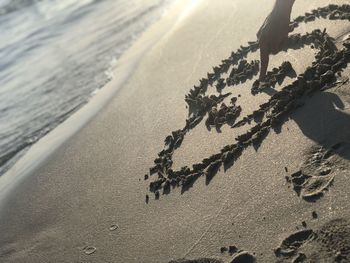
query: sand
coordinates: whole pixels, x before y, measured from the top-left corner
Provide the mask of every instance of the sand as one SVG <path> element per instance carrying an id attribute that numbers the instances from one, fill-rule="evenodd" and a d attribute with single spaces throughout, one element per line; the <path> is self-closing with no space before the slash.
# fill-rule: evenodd
<path id="1" fill-rule="evenodd" d="M 286 91 L 295 94 L 288 87 L 311 65 L 319 48 L 313 39 L 303 46 L 291 41 L 287 49 L 271 59 L 270 71 L 281 66 L 283 61 L 289 61 L 293 69 L 281 75 L 281 86 L 271 78 L 271 87 L 258 87 L 251 91 L 257 76 L 254 60 L 258 59 L 258 52 L 248 52 L 245 76 L 236 80 L 233 73 L 228 87 L 213 80 L 214 88 L 209 88 L 205 95 L 216 94 L 216 99 L 204 103 L 204 108 L 187 106 L 185 95 L 204 78 L 241 46 L 256 40 L 255 34 L 274 1 L 219 1 L 202 0 L 193 2 L 189 10 L 178 15 L 187 2 L 181 2 L 169 13 L 169 17 L 153 26 L 120 61 L 127 63 L 147 43 L 147 51 L 137 63 L 130 63 L 133 67 L 122 81 L 117 78 L 104 93 L 33 147 L 24 158 L 0 180 L 0 262 L 171 262 L 286 262 L 323 259 L 328 262 L 349 260 L 349 223 L 348 181 L 350 84 L 345 82 L 350 70 L 344 65 L 337 71 L 343 71 L 341 76 L 313 76 L 314 80 L 322 78 L 322 83 L 312 82 L 301 86 L 308 94 L 297 99 L 286 96 Z M 293 33 L 305 34 L 319 28 L 310 38 L 324 37 L 323 28 L 327 28 L 326 33 L 337 40 L 336 45 L 341 49 L 344 34 L 350 31 L 349 20 L 312 19 L 307 23 L 301 22 Z M 293 18 L 319 7 L 327 6 L 331 1 L 296 1 Z M 164 147 L 165 137 L 172 152 L 171 159 L 160 153 L 161 163 L 155 171 L 160 174 L 149 175 L 149 169 Z M 269 111 L 262 107 L 264 125 L 257 126 L 259 114 L 243 119 L 268 101 Z M 71 127 L 78 127 L 69 131 L 64 142 L 57 134 Z M 193 110 L 200 119 L 194 118 L 186 124 L 189 110 Z M 222 106 L 222 100 L 227 107 L 219 106 L 220 113 L 213 110 L 216 103 Z M 217 89 L 232 94 L 220 97 Z M 215 120 L 207 120 L 207 110 Z M 169 28 L 162 37 L 157 34 Z M 332 1 L 334 5 L 345 1 Z M 219 122 L 216 117 L 226 117 Z M 229 126 L 242 123 L 235 128 Z M 169 173 L 169 166 L 175 173 Z M 185 128 L 182 132 L 171 133 Z"/>

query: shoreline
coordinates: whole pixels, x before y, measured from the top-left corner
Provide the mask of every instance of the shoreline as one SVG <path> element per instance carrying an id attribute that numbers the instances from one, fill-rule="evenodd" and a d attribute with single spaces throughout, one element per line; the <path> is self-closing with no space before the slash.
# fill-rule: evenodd
<path id="1" fill-rule="evenodd" d="M 144 32 L 140 37 L 119 59 L 113 72 L 116 77 L 106 84 L 96 95 L 92 97 L 88 103 L 83 106 L 66 120 L 60 124 L 28 149 L 11 168 L 4 173 L 0 178 L 0 200 L 9 191 L 8 187 L 15 187 L 14 183 L 27 174 L 29 174 L 37 167 L 44 163 L 49 158 L 52 153 L 64 145 L 73 136 L 101 111 L 118 93 L 125 85 L 130 77 L 136 70 L 138 65 L 142 59 L 152 47 L 164 37 L 166 36 L 165 32 L 169 33 L 174 29 L 179 21 L 184 18 L 181 14 L 186 11 L 189 0 L 177 0 L 165 13 L 159 20 Z M 172 29 L 166 32 L 166 28 Z M 164 17 L 168 14 L 168 17 Z"/>
<path id="2" fill-rule="evenodd" d="M 120 57 L 140 36 L 147 28 L 161 18 L 164 13 L 174 4 L 175 0 L 152 0 L 144 4 L 135 2 L 128 15 L 123 18 L 123 8 L 128 8 L 121 2 L 107 3 L 107 1 L 92 1 L 88 0 L 71 5 L 58 7 L 60 1 L 56 1 L 51 12 L 52 17 L 48 18 L 48 23 L 40 24 L 40 18 L 51 4 L 47 1 L 42 1 L 36 5 L 21 9 L 20 13 L 13 13 L 2 23 L 4 40 L 0 47 L 3 52 L 4 66 L 1 70 L 3 76 L 0 81 L 0 85 L 4 87 L 11 87 L 17 92 L 11 93 L 11 89 L 4 89 L 0 96 L 3 102 L 0 107 L 2 123 L 0 146 L 0 176 L 4 174 L 31 146 L 84 105 L 102 88 L 112 79 L 113 66 Z M 74 23 L 68 24 L 64 31 L 59 34 L 53 33 L 59 28 L 59 24 L 51 23 L 60 16 L 64 20 L 74 20 L 77 13 L 72 11 L 78 9 L 85 14 L 76 18 L 81 27 L 95 32 L 86 34 L 81 31 L 74 32 Z M 31 56 L 18 56 L 13 72 L 6 62 L 11 55 L 7 50 L 11 50 L 16 55 L 22 48 L 27 47 L 31 52 Z M 10 44 L 14 39 L 11 33 L 14 29 L 11 25 L 20 24 L 22 15 L 29 18 L 25 26 L 18 28 L 18 34 L 24 38 L 20 41 Z M 61 50 L 62 56 L 56 60 L 53 46 L 59 45 L 67 39 L 67 44 Z M 47 40 L 38 46 L 36 44 L 36 28 L 40 28 L 40 34 Z M 19 72 L 26 72 L 26 67 L 36 60 L 40 61 L 30 73 L 22 75 Z M 17 101 L 17 107 L 11 107 L 11 101 Z M 17 99 L 12 97 L 23 92 L 23 96 Z M 35 113 L 37 109 L 46 109 L 43 111 Z M 128 22 L 121 29 L 124 20 Z M 141 16 L 136 15 L 142 8 Z M 21 76 L 16 79 L 10 76 Z M 79 45 L 86 46 L 79 49 Z M 43 76 L 36 78 L 38 74 Z M 13 120 L 12 116 L 17 116 Z"/>

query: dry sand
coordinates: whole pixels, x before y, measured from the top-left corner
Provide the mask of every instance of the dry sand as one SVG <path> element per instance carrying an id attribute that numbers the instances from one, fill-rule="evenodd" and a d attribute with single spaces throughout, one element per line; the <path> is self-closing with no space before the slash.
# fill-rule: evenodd
<path id="1" fill-rule="evenodd" d="M 143 180 L 158 152 L 164 148 L 164 139 L 172 132 L 184 127 L 189 112 L 184 98 L 191 88 L 236 50 L 249 41 L 255 41 L 255 34 L 274 1 L 239 0 L 217 0 L 192 1 L 192 9 L 175 22 L 184 2 L 143 36 L 124 58 L 124 62 L 134 55 L 144 42 L 166 26 L 176 23 L 143 57 L 118 93 L 94 118 L 34 168 L 28 164 L 32 153 L 51 152 L 50 142 L 60 130 L 59 128 L 32 148 L 24 159 L 0 179 L 0 234 L 0 262 L 171 262 L 253 262 L 254 258 L 259 262 L 303 262 L 305 258 L 313 262 L 349 262 L 350 242 L 349 230 L 350 210 L 349 194 L 350 122 L 350 85 L 341 83 L 349 75 L 350 69 L 344 68 L 337 85 L 322 92 L 317 89 L 301 99 L 288 111 L 284 112 L 274 104 L 287 99 L 284 95 L 271 102 L 271 96 L 293 82 L 297 77 L 286 77 L 282 84 L 253 96 L 250 91 L 257 75 L 243 83 L 224 88 L 223 93 L 232 92 L 225 102 L 229 106 L 231 96 L 238 97 L 234 105 L 242 108 L 236 122 L 269 100 L 278 113 L 284 114 L 265 137 L 257 138 L 253 146 L 244 139 L 240 157 L 225 169 L 211 166 L 211 173 L 201 174 L 191 187 L 160 187 L 159 198 L 149 191 L 149 183 L 158 179 L 157 174 Z M 206 116 L 199 124 L 187 132 L 172 156 L 172 169 L 179 170 L 220 152 L 224 146 L 236 144 L 235 138 L 256 125 L 254 121 L 241 127 L 231 128 L 227 124 L 209 131 L 205 124 Z M 290 61 L 296 75 L 303 73 L 314 60 L 319 47 L 315 44 L 287 50 L 274 57 L 269 68 L 279 67 L 283 61 Z M 294 33 L 304 34 L 318 28 L 327 28 L 327 33 L 338 40 L 336 44 L 341 47 L 344 34 L 350 31 L 349 20 L 318 19 L 308 23 L 301 23 Z M 294 18 L 315 8 L 328 5 L 331 1 L 310 0 L 296 2 L 293 12 Z M 81 111 L 61 126 L 74 125 L 82 115 Z M 258 59 L 258 52 L 249 52 L 247 61 Z M 184 170 L 172 177 L 179 178 L 188 172 Z M 218 95 L 214 87 L 207 92 Z M 344 4 L 346 1 L 332 1 L 333 4 Z M 197 261 L 177 260 L 183 258 Z M 168 178 L 170 174 L 160 175 Z"/>

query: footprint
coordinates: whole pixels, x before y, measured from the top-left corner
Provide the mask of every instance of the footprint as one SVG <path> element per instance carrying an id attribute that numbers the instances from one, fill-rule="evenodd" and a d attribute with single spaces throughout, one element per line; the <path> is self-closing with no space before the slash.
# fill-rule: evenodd
<path id="1" fill-rule="evenodd" d="M 322 176 L 312 177 L 303 185 L 303 189 L 301 190 L 300 195 L 305 199 L 311 199 L 311 198 L 319 196 L 323 194 L 324 190 L 326 190 L 332 182 L 334 178 L 334 175 L 330 175 L 328 176 Z"/>
<path id="2" fill-rule="evenodd" d="M 299 231 L 287 237 L 275 251 L 275 255 L 280 263 L 289 262 L 295 263 L 302 262 L 350 262 L 350 224 L 349 220 L 340 218 L 341 219 L 335 219 L 323 225 L 318 229 L 314 231 L 310 229 Z"/>
<path id="3" fill-rule="evenodd" d="M 327 150 L 323 147 L 315 146 L 311 149 L 307 155 L 306 161 L 302 164 L 300 170 L 293 174 L 288 179 L 293 185 L 293 187 L 299 196 L 308 201 L 313 201 L 322 196 L 325 191 L 330 187 L 337 173 L 349 167 L 350 147 L 350 143 L 346 142 L 341 142 L 334 145 Z"/>
<path id="4" fill-rule="evenodd" d="M 275 251 L 275 255 L 278 257 L 290 257 L 295 255 L 300 247 L 306 242 L 310 240 L 314 237 L 314 233 L 313 230 L 309 229 L 305 229 L 294 233 L 287 237 Z"/>

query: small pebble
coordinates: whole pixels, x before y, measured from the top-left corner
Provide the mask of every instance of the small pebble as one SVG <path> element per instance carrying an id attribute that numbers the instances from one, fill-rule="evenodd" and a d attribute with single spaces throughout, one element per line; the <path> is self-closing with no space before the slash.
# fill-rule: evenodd
<path id="1" fill-rule="evenodd" d="M 116 224 L 112 224 L 109 228 L 110 231 L 114 231 L 118 229 L 120 227 Z"/>
<path id="2" fill-rule="evenodd" d="M 149 201 L 149 195 L 146 195 L 146 199 L 145 200 L 147 204 Z"/>
<path id="3" fill-rule="evenodd" d="M 314 219 L 318 218 L 318 214 L 314 211 L 312 212 L 312 216 Z"/>
<path id="4" fill-rule="evenodd" d="M 90 255 L 94 253 L 94 251 L 95 253 L 97 249 L 96 248 L 96 247 L 91 246 L 87 246 L 83 248 L 83 250 L 86 255 Z"/>
<path id="5" fill-rule="evenodd" d="M 302 223 L 303 227 L 305 227 L 306 229 L 307 225 L 305 221 L 304 220 Z"/>

